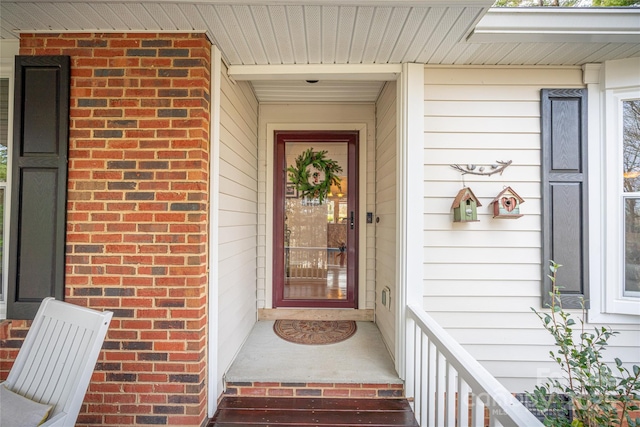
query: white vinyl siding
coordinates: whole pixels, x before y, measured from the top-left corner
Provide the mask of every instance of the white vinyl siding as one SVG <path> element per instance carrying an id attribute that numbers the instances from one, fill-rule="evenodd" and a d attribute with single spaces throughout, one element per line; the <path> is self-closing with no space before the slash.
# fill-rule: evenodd
<path id="1" fill-rule="evenodd" d="M 463 68 L 425 67 L 424 197 L 424 308 L 512 392 L 531 390 L 537 381 L 555 372 L 556 368 L 547 355 L 553 341 L 530 308 L 541 309 L 541 276 L 542 266 L 541 251 L 540 88 L 582 88 L 582 69 L 545 67 L 467 67 Z M 465 183 L 483 203 L 478 209 L 479 222 L 453 224 L 451 206 L 454 197 Z M 489 202 L 507 186 L 511 186 L 525 201 L 520 208 L 524 216 L 514 220 L 493 219 Z M 637 352 L 633 361 L 633 349 L 640 347 L 640 329 L 631 325 L 618 328 L 624 332 L 612 340 L 606 354 L 607 359 L 619 357 L 626 361 L 639 363 Z M 449 165 L 486 165 L 509 160 L 514 162 L 500 175 L 484 176 L 462 175 Z"/>
<path id="2" fill-rule="evenodd" d="M 360 249 L 358 295 L 358 309 L 373 309 L 375 298 L 375 243 L 374 224 L 366 224 L 366 212 L 374 212 L 375 204 L 375 105 L 371 103 L 347 103 L 337 104 L 327 103 L 313 104 L 291 103 L 283 104 L 265 103 L 260 105 L 260 115 L 259 154 L 260 198 L 258 224 L 259 231 L 258 288 L 258 308 L 272 308 L 271 252 L 272 244 L 273 168 L 273 130 L 360 130 L 359 163 L 359 209 L 360 232 L 359 239 Z M 362 130 L 366 131 L 363 137 Z"/>
<path id="3" fill-rule="evenodd" d="M 376 224 L 375 264 L 376 268 L 376 322 L 386 345 L 395 359 L 395 326 L 396 306 L 395 299 L 398 294 L 396 280 L 396 192 L 396 143 L 397 139 L 396 82 L 387 82 L 376 104 L 376 202 L 375 217 L 379 218 L 380 222 Z M 381 304 L 381 294 L 384 287 L 389 287 L 391 300 L 391 311 Z"/>
<path id="4" fill-rule="evenodd" d="M 218 173 L 219 191 L 218 263 L 217 268 L 213 268 L 211 274 L 217 274 L 219 286 L 218 301 L 218 371 L 221 375 L 226 372 L 250 331 L 256 320 L 257 229 L 258 184 L 257 173 L 257 138 L 258 104 L 248 82 L 230 82 L 224 65 L 221 76 L 220 113 L 220 130 L 219 169 Z"/>

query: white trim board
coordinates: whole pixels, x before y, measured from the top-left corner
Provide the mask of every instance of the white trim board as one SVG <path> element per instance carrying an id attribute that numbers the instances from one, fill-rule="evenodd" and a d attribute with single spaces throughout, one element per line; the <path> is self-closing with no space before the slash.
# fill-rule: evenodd
<path id="1" fill-rule="evenodd" d="M 573 42 L 606 43 L 637 43 L 640 38 L 640 9 L 626 8 L 491 8 L 482 18 L 466 40 L 473 43 L 528 42 Z"/>
<path id="2" fill-rule="evenodd" d="M 207 399 L 208 417 L 213 417 L 217 408 L 217 400 L 222 391 L 224 386 L 218 376 L 218 277 L 219 247 L 218 236 L 219 214 L 219 178 L 220 148 L 220 108 L 222 63 L 221 52 L 215 45 L 211 47 L 211 109 L 210 132 L 210 160 L 209 165 L 210 187 L 209 235 L 208 308 L 208 381 Z"/>
<path id="3" fill-rule="evenodd" d="M 229 67 L 228 73 L 230 77 L 237 81 L 246 80 L 272 81 L 277 80 L 320 80 L 381 81 L 396 80 L 402 69 L 401 64 L 295 64 L 279 65 L 233 65 Z"/>

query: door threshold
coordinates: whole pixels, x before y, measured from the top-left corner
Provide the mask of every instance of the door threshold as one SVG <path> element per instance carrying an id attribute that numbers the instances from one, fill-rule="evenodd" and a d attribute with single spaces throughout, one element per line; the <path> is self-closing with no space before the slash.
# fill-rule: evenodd
<path id="1" fill-rule="evenodd" d="M 302 308 L 278 308 L 276 309 L 258 309 L 258 320 L 277 320 L 281 319 L 294 320 L 343 320 L 366 321 L 374 321 L 374 309 L 364 309 L 360 310 L 354 309 L 324 309 Z"/>

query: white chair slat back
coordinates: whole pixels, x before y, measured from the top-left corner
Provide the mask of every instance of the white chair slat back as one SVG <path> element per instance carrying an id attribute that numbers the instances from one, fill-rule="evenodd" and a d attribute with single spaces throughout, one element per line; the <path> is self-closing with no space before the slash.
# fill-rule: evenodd
<path id="1" fill-rule="evenodd" d="M 63 425 L 73 426 L 84 397 L 112 316 L 112 312 L 100 312 L 47 298 L 43 301 L 7 379 L 6 384 L 12 391 L 37 402 L 54 405 L 50 419 L 62 411 L 70 415 Z"/>

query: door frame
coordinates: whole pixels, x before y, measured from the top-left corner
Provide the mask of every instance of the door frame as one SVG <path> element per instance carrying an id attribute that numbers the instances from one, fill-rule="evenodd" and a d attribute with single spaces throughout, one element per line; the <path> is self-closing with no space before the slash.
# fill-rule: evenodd
<path id="1" fill-rule="evenodd" d="M 278 310 L 272 306 L 273 298 L 273 228 L 273 185 L 274 180 L 273 169 L 275 147 L 274 130 L 288 131 L 299 131 L 313 129 L 323 131 L 336 130 L 355 131 L 359 132 L 359 153 L 358 158 L 359 178 L 359 186 L 358 191 L 360 195 L 366 194 L 367 188 L 367 156 L 369 140 L 368 132 L 372 125 L 364 121 L 341 122 L 335 121 L 318 121 L 303 120 L 299 122 L 269 121 L 265 123 L 266 153 L 266 162 L 265 225 L 265 238 L 264 245 L 265 251 L 264 298 L 266 310 Z M 360 262 L 358 268 L 358 311 L 365 310 L 367 306 L 366 262 Z M 358 238 L 360 261 L 366 259 L 367 242 L 366 242 L 368 231 L 361 228 Z M 361 198 L 358 215 L 360 225 L 365 224 L 366 220 L 366 202 Z"/>
<path id="2" fill-rule="evenodd" d="M 274 154 L 272 192 L 273 208 L 272 274 L 272 304 L 273 308 L 284 307 L 315 308 L 358 308 L 358 302 L 359 254 L 360 250 L 359 233 L 360 226 L 359 203 L 359 152 L 360 136 L 357 130 L 273 130 L 273 150 Z M 287 179 L 286 164 L 279 164 L 280 157 L 284 156 L 279 145 L 279 140 L 285 145 L 288 141 L 307 143 L 335 143 L 346 142 L 348 146 L 348 188 L 347 195 L 348 205 L 355 214 L 354 229 L 349 233 L 351 242 L 347 248 L 347 298 L 343 300 L 317 299 L 284 299 L 284 282 L 277 281 L 276 277 L 280 276 L 284 277 L 282 245 L 284 241 L 275 237 L 284 235 L 283 221 L 284 217 L 284 204 L 279 202 L 284 200 L 284 185 L 280 185 Z"/>

